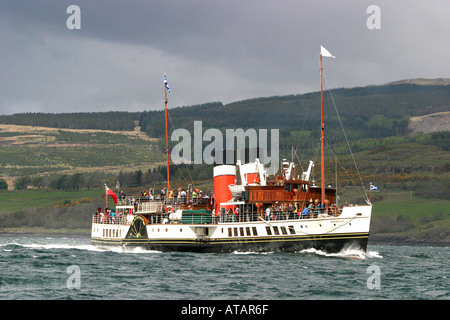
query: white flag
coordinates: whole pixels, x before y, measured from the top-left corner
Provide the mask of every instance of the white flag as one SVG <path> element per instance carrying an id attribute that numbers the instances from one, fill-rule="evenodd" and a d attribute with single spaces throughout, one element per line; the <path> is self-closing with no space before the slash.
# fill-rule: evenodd
<path id="1" fill-rule="evenodd" d="M 331 55 L 331 53 L 326 49 L 322 46 L 321 45 L 321 50 L 320 54 L 324 57 L 328 57 L 335 58 L 335 56 Z"/>

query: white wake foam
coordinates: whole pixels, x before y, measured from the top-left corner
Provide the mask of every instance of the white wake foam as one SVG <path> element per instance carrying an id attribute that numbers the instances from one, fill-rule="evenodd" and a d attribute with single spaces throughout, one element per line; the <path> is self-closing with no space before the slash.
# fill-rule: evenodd
<path id="1" fill-rule="evenodd" d="M 73 249 L 89 251 L 98 252 L 105 252 L 128 253 L 160 253 L 160 251 L 148 250 L 144 248 L 140 247 L 113 246 L 97 246 L 90 244 L 67 244 L 61 243 L 39 244 L 34 243 L 30 244 L 19 244 L 15 243 L 15 244 L 26 248 L 35 249 L 40 249 L 47 250 L 58 249 L 69 250 Z"/>
<path id="2" fill-rule="evenodd" d="M 383 258 L 379 253 L 375 251 L 371 251 L 365 252 L 359 248 L 351 247 L 347 248 L 343 248 L 340 252 L 336 253 L 327 253 L 321 250 L 318 250 L 314 248 L 311 248 L 300 251 L 300 253 L 305 253 L 319 255 L 317 256 L 333 257 L 353 259 L 362 260 L 374 258 Z"/>
<path id="3" fill-rule="evenodd" d="M 275 253 L 271 251 L 270 252 L 266 251 L 262 252 L 252 251 L 233 251 L 232 254 L 241 255 L 258 254 L 264 255 L 269 254 Z"/>

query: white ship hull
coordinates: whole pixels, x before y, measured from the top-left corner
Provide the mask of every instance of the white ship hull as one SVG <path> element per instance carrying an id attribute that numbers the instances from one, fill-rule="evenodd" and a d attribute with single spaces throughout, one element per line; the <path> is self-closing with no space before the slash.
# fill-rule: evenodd
<path id="1" fill-rule="evenodd" d="M 152 250 L 167 251 L 223 252 L 244 251 L 296 251 L 309 248 L 316 248 L 330 253 L 339 252 L 343 247 L 354 246 L 366 250 L 369 234 L 372 205 L 365 206 L 352 206 L 344 207 L 338 217 L 318 215 L 318 217 L 302 219 L 281 213 L 277 220 L 263 221 L 255 219 L 248 215 L 242 214 L 238 217 L 240 221 L 228 222 L 224 219 L 217 217 L 206 223 L 183 223 L 179 220 L 175 221 L 163 220 L 147 221 L 139 215 L 128 215 L 116 223 L 92 223 L 92 243 L 99 245 L 141 246 Z"/>

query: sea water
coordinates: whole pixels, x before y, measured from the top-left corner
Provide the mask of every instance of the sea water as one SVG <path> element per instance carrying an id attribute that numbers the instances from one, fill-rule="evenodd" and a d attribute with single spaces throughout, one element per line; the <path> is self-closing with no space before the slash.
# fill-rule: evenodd
<path id="1" fill-rule="evenodd" d="M 350 247 L 337 254 L 329 254 L 313 249 L 292 253 L 257 253 L 253 252 L 224 254 L 149 251 L 141 248 L 127 249 L 123 247 L 99 248 L 91 244 L 88 238 L 34 237 L 9 236 L 0 238 L 0 300 L 32 299 L 51 300 L 81 299 L 95 300 L 128 299 L 169 300 L 266 300 L 375 299 L 409 299 L 446 300 L 450 298 L 448 265 L 450 254 L 450 247 L 390 246 L 369 245 L 366 253 Z"/>

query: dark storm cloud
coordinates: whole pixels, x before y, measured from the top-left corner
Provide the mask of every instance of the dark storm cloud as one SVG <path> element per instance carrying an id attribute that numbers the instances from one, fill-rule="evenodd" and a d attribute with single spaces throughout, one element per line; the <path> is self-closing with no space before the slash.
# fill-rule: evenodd
<path id="1" fill-rule="evenodd" d="M 110 110 L 140 110 L 163 108 L 162 75 L 166 73 L 173 92 L 170 96 L 169 106 L 189 105 L 211 101 L 229 102 L 252 97 L 301 93 L 318 90 L 318 55 L 322 44 L 338 58 L 325 60 L 327 81 L 331 87 L 342 87 L 380 84 L 405 78 L 428 77 L 449 77 L 450 66 L 444 62 L 450 50 L 450 46 L 447 40 L 450 29 L 447 17 L 450 5 L 447 0 L 429 2 L 423 1 L 286 1 L 205 1 L 77 1 L 0 1 L 0 113 L 27 112 L 60 112 Z M 73 3 L 81 8 L 81 30 L 68 30 L 66 8 Z M 381 10 L 381 30 L 369 30 L 366 25 L 369 15 L 366 11 L 370 4 L 377 4 Z"/>

